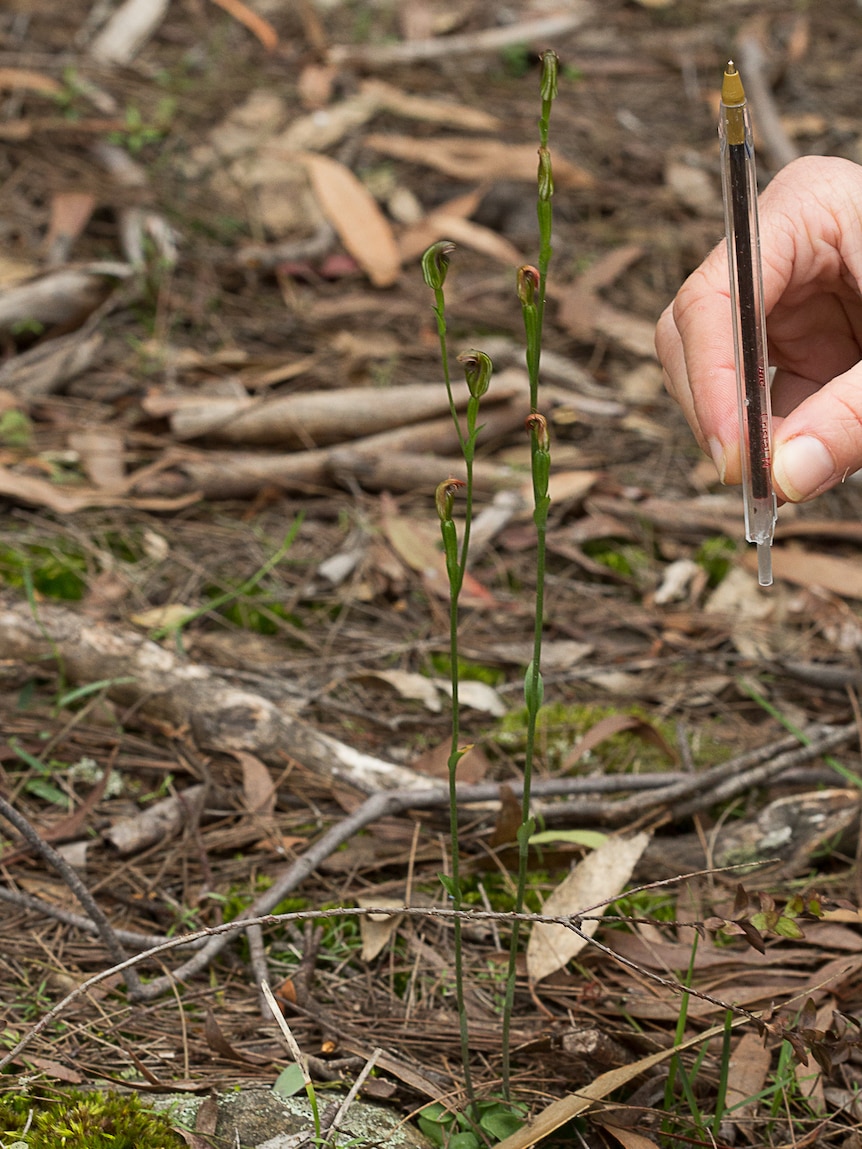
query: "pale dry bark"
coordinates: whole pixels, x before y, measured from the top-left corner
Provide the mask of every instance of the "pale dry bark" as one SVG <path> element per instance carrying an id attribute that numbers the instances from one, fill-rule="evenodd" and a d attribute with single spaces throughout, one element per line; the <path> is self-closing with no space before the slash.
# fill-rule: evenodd
<path id="1" fill-rule="evenodd" d="M 145 399 L 145 409 L 154 415 L 168 414 L 175 437 L 185 440 L 202 437 L 222 442 L 244 444 L 277 445 L 284 449 L 310 449 L 378 434 L 399 426 L 412 425 L 448 414 L 449 404 L 445 388 L 429 384 L 409 384 L 374 390 L 364 387 L 343 388 L 337 391 L 308 391 L 275 397 L 199 398 L 173 400 L 169 395 Z M 518 384 L 498 385 L 491 403 L 511 398 L 519 391 Z M 470 396 L 462 385 L 455 395 L 456 406 L 463 411 Z"/>
<path id="2" fill-rule="evenodd" d="M 176 458 L 174 466 L 131 483 L 136 495 L 168 497 L 196 492 L 211 499 L 247 497 L 268 486 L 302 492 L 315 488 L 355 482 L 366 489 L 415 490 L 425 487 L 430 491 L 454 469 L 463 468 L 463 461 L 451 453 L 457 449 L 457 437 L 449 415 L 409 425 L 397 427 L 350 441 L 302 451 L 257 452 L 249 451 L 199 451 L 189 447 L 187 457 Z M 527 412 L 526 382 L 518 394 L 482 411 L 483 441 L 511 433 L 522 425 Z M 521 486 L 524 477 L 506 466 L 478 459 L 474 466 L 475 488 L 486 492 Z"/>
<path id="3" fill-rule="evenodd" d="M 36 618 L 28 603 L 0 599 L 0 656 L 34 663 L 58 659 L 69 682 L 79 684 L 108 681 L 107 693 L 117 703 L 132 708 L 139 718 L 177 728 L 188 728 L 197 745 L 203 748 L 254 753 L 265 760 L 283 763 L 286 754 L 317 773 L 367 794 L 389 789 L 417 789 L 427 787 L 427 780 L 405 767 L 365 754 L 311 727 L 281 706 L 251 691 L 237 687 L 205 665 L 196 664 L 136 632 L 96 622 L 59 607 L 40 603 Z"/>

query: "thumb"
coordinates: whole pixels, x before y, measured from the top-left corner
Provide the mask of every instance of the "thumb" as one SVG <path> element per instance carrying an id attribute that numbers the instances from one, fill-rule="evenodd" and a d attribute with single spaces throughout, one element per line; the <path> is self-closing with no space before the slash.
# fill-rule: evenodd
<path id="1" fill-rule="evenodd" d="M 779 496 L 791 502 L 800 502 L 813 498 L 862 467 L 862 364 L 858 364 L 849 371 L 835 378 L 803 402 L 777 426 L 774 439 L 773 478 Z"/>

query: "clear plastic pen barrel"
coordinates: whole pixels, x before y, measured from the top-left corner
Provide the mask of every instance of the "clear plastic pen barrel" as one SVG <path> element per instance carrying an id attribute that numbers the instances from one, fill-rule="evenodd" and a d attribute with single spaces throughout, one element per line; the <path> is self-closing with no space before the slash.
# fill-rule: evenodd
<path id="1" fill-rule="evenodd" d="M 772 424 L 759 237 L 755 165 L 750 122 L 743 87 L 733 62 L 728 63 L 722 86 L 720 126 L 721 156 L 740 430 L 746 538 L 757 545 L 759 583 L 764 586 L 772 584 L 771 548 L 777 515 L 771 475 L 772 455 Z"/>

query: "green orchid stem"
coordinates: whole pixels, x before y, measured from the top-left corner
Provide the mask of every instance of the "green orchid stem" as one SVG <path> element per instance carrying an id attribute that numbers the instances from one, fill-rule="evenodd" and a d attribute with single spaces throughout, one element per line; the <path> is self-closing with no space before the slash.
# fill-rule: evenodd
<path id="1" fill-rule="evenodd" d="M 423 257 L 423 275 L 434 292 L 438 334 L 449 406 L 465 462 L 466 482 L 455 480 L 439 484 L 436 497 L 449 587 L 450 672 L 452 707 L 451 741 L 448 764 L 451 864 L 451 873 L 444 883 L 453 909 L 461 911 L 463 903 L 460 872 L 460 848 L 457 795 L 457 771 L 460 760 L 466 751 L 460 747 L 459 648 L 458 639 L 459 599 L 467 566 L 473 507 L 473 461 L 475 453 L 479 399 L 472 386 L 467 412 L 467 433 L 463 432 L 453 396 L 448 359 L 447 331 L 443 283 L 451 249 L 435 245 L 439 255 L 435 262 L 433 246 Z M 468 1101 L 467 1115 L 474 1121 L 479 1121 L 470 1063 L 469 1031 L 464 992 L 462 923 L 459 917 L 453 924 L 454 970 L 456 1006 L 458 1013 L 464 1086 Z M 456 527 L 451 515 L 455 490 L 464 486 L 466 507 L 460 554 Z M 471 370 L 485 367 L 474 355 L 468 368 L 468 385 Z M 490 376 L 490 360 L 484 357 Z"/>
<path id="2" fill-rule="evenodd" d="M 548 142 L 551 107 L 556 93 L 557 57 L 552 51 L 543 53 L 537 212 L 539 235 L 538 269 L 522 268 L 519 274 L 519 297 L 521 301 L 526 343 L 526 360 L 530 392 L 531 463 L 534 499 L 534 520 L 536 528 L 536 578 L 533 653 L 524 681 L 527 717 L 521 825 L 518 831 L 518 868 L 515 905 L 515 913 L 522 913 L 525 905 L 529 855 L 529 840 L 535 825 L 530 815 L 531 786 L 538 716 L 543 699 L 543 685 L 540 671 L 543 627 L 546 562 L 546 536 L 549 505 L 548 484 L 550 457 L 546 422 L 538 412 L 538 396 L 546 282 L 552 251 L 552 207 L 553 183 Z M 511 1029 L 514 1005 L 520 932 L 519 923 L 515 920 L 511 934 L 502 1023 L 502 1062 L 501 1071 L 503 1094 L 508 1100 L 511 1092 Z"/>
<path id="3" fill-rule="evenodd" d="M 725 1025 L 722 1044 L 722 1051 L 719 1066 L 719 1077 L 718 1090 L 716 1095 L 715 1112 L 712 1127 L 713 1137 L 719 1138 L 721 1124 L 725 1117 L 728 1086 L 728 1074 L 731 1057 L 731 1042 L 733 1011 L 727 1010 L 725 1016 Z"/>
<path id="4" fill-rule="evenodd" d="M 455 425 L 461 450 L 465 454 L 466 442 L 461 427 L 453 395 L 449 363 L 447 325 L 445 315 L 445 303 L 444 290 L 442 286 L 434 288 L 435 305 L 434 310 L 437 323 L 438 340 L 440 347 L 444 379 L 451 416 Z"/>
<path id="5" fill-rule="evenodd" d="M 450 673 L 452 704 L 451 741 L 448 762 L 451 862 L 451 873 L 448 887 L 452 908 L 459 912 L 463 904 L 460 874 L 460 856 L 457 787 L 457 769 L 464 752 L 460 747 L 460 722 L 458 644 L 459 599 L 467 553 L 467 529 L 465 525 L 464 543 L 459 559 L 457 534 L 454 523 L 451 518 L 441 523 L 450 592 L 449 628 L 450 632 Z M 472 1112 L 475 1106 L 475 1097 L 470 1066 L 469 1032 L 465 1003 L 463 970 L 462 921 L 457 918 L 453 924 L 455 993 L 458 1013 L 465 1088 Z M 468 516 L 472 491 L 472 464 L 467 462 L 467 476 Z"/>

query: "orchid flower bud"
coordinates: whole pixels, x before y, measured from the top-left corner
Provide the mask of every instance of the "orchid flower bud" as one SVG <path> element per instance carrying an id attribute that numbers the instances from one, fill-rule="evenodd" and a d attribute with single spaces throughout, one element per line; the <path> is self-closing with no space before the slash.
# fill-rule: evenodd
<path id="1" fill-rule="evenodd" d="M 541 55 L 542 66 L 540 91 L 542 100 L 547 101 L 555 99 L 557 95 L 557 82 L 559 59 L 556 53 L 551 49 L 547 49 Z"/>
<path id="2" fill-rule="evenodd" d="M 493 364 L 489 356 L 483 352 L 472 349 L 457 356 L 464 369 L 465 377 L 470 394 L 475 399 L 481 398 L 488 390 L 493 369 Z"/>
<path id="3" fill-rule="evenodd" d="M 440 290 L 444 285 L 451 256 L 455 249 L 456 244 L 446 240 L 441 240 L 430 246 L 422 256 L 421 264 L 423 277 L 426 284 L 431 290 Z"/>
<path id="4" fill-rule="evenodd" d="M 538 172 L 538 195 L 540 200 L 547 201 L 554 195 L 554 185 L 552 171 L 551 155 L 549 149 L 541 146 L 538 150 L 539 159 Z"/>
<path id="5" fill-rule="evenodd" d="M 520 303 L 524 306 L 535 306 L 536 298 L 540 284 L 540 273 L 533 265 L 524 265 L 518 268 L 517 277 L 517 292 Z"/>
<path id="6" fill-rule="evenodd" d="M 546 418 L 542 415 L 538 413 L 532 413 L 525 419 L 525 426 L 536 432 L 538 450 L 545 452 L 550 452 L 550 440 Z"/>
<path id="7" fill-rule="evenodd" d="M 451 522 L 455 494 L 458 489 L 466 486 L 464 481 L 451 477 L 438 484 L 435 493 L 435 504 L 441 523 Z"/>
<path id="8" fill-rule="evenodd" d="M 542 414 L 534 413 L 527 417 L 526 423 L 536 438 L 536 447 L 532 455 L 532 468 L 534 493 L 536 501 L 536 513 L 546 514 L 549 503 L 548 496 L 551 457 L 550 452 L 550 441 L 546 419 Z"/>

